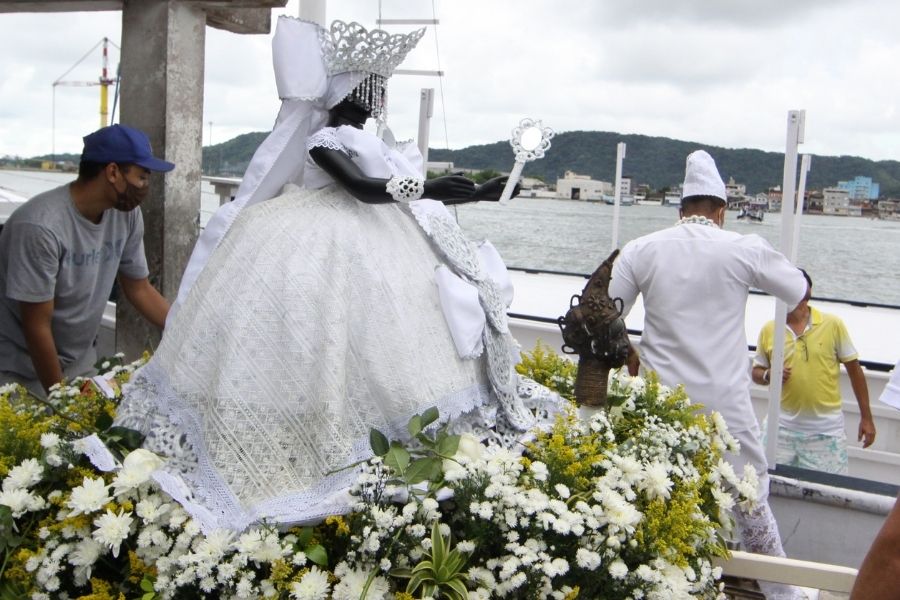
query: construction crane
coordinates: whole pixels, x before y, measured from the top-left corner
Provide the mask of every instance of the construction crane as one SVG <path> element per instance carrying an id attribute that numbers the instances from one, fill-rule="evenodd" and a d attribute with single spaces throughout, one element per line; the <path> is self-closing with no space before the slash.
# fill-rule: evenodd
<path id="1" fill-rule="evenodd" d="M 52 153 L 55 161 L 55 105 L 56 87 L 61 86 L 73 86 L 77 87 L 100 86 L 100 127 L 108 126 L 108 87 L 117 80 L 109 77 L 108 60 L 108 46 L 112 45 L 119 51 L 118 46 L 106 37 L 104 37 L 96 44 L 69 69 L 52 83 L 53 95 L 53 107 L 52 128 L 53 132 Z M 101 74 L 98 80 L 92 81 L 65 81 L 65 77 L 81 64 L 85 60 L 102 44 L 102 57 Z"/>

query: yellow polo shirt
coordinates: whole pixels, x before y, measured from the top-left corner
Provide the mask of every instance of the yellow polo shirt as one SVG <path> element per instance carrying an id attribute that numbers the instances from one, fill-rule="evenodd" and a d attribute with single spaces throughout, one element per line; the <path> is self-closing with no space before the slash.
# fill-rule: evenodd
<path id="1" fill-rule="evenodd" d="M 780 424 L 789 429 L 807 432 L 826 433 L 843 428 L 839 379 L 840 375 L 840 364 L 856 359 L 857 353 L 844 324 L 839 317 L 818 311 L 815 307 L 810 307 L 810 320 L 805 331 L 797 337 L 790 328 L 786 326 L 785 347 L 785 364 L 791 368 L 791 376 L 782 391 Z M 770 321 L 763 326 L 759 336 L 754 364 L 770 368 L 774 338 L 774 322 Z"/>

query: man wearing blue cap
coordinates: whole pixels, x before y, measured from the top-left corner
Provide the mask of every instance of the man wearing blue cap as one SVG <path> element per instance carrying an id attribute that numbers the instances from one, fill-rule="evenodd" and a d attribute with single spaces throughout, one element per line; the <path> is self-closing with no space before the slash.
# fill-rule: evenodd
<path id="1" fill-rule="evenodd" d="M 18 382 L 39 396 L 60 380 L 90 373 L 97 358 L 94 346 L 106 302 L 117 276 L 122 293 L 144 317 L 162 329 L 170 305 L 148 281 L 149 274 L 143 244 L 143 222 L 141 210 L 135 210 L 148 195 L 151 172 L 168 172 L 175 165 L 154 157 L 147 136 L 137 129 L 114 124 L 85 136 L 77 180 L 34 197 L 13 212 L 0 234 L 0 383 Z"/>

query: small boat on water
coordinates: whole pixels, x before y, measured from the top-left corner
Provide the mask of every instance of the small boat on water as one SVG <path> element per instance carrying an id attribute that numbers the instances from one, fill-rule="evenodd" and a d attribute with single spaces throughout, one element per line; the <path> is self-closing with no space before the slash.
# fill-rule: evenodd
<path id="1" fill-rule="evenodd" d="M 750 209 L 746 207 L 742 207 L 740 212 L 736 218 L 740 221 L 747 222 L 762 223 L 764 219 L 764 212 L 761 208 L 754 209 Z"/>

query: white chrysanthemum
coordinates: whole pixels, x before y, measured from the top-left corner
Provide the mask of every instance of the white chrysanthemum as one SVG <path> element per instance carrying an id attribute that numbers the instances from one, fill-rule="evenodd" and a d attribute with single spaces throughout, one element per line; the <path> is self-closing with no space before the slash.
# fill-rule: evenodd
<path id="1" fill-rule="evenodd" d="M 26 489 L 19 488 L 13 490 L 0 492 L 0 505 L 4 505 L 9 507 L 14 518 L 18 518 L 30 510 L 29 506 L 33 506 L 36 498 Z"/>
<path id="2" fill-rule="evenodd" d="M 91 538 L 85 538 L 76 544 L 74 551 L 69 555 L 68 559 L 69 563 L 75 566 L 84 568 L 86 577 L 90 577 L 91 569 L 92 565 L 97 561 L 100 556 L 103 546 L 95 540 Z"/>
<path id="3" fill-rule="evenodd" d="M 535 461 L 530 464 L 530 469 L 533 478 L 537 481 L 546 481 L 549 475 L 549 472 L 546 464 L 540 461 Z"/>
<path id="4" fill-rule="evenodd" d="M 570 497 L 571 493 L 568 487 L 561 483 L 554 485 L 555 489 L 561 498 L 566 499 Z"/>
<path id="5" fill-rule="evenodd" d="M 642 488 L 647 492 L 647 496 L 651 499 L 660 498 L 669 498 L 673 483 L 669 477 L 666 466 L 661 463 L 654 463 L 647 466 L 645 470 L 645 476 Z"/>
<path id="6" fill-rule="evenodd" d="M 369 575 L 366 571 L 349 570 L 343 562 L 344 569 L 335 568 L 335 575 L 341 579 L 335 584 L 332 596 L 333 600 L 359 600 Z M 387 579 L 377 575 L 372 581 L 365 598 L 375 600 L 385 600 L 389 592 L 389 585 Z"/>
<path id="7" fill-rule="evenodd" d="M 328 575 L 317 567 L 313 566 L 311 570 L 304 575 L 300 582 L 296 582 L 291 585 L 291 597 L 298 600 L 326 600 L 330 591 L 330 585 L 328 581 Z"/>
<path id="8" fill-rule="evenodd" d="M 272 532 L 262 539 L 260 544 L 250 555 L 251 560 L 261 563 L 268 562 L 270 563 L 283 557 L 286 553 L 281 544 L 277 533 Z"/>
<path id="9" fill-rule="evenodd" d="M 74 488 L 66 505 L 72 509 L 71 517 L 80 514 L 86 514 L 100 510 L 105 505 L 112 500 L 108 493 L 108 487 L 102 478 L 94 478 L 84 477 L 82 485 Z"/>
<path id="10" fill-rule="evenodd" d="M 97 529 L 93 533 L 93 538 L 100 543 L 110 548 L 114 557 L 117 557 L 121 543 L 128 537 L 133 520 L 130 513 L 122 513 L 116 514 L 109 510 L 105 514 L 100 516 L 95 519 L 94 524 Z"/>
<path id="11" fill-rule="evenodd" d="M 7 477 L 3 480 L 2 489 L 4 492 L 22 489 L 26 489 L 40 481 L 43 474 L 43 468 L 37 459 L 30 458 L 23 461 L 9 471 Z"/>
<path id="12" fill-rule="evenodd" d="M 60 438 L 57 434 L 53 433 L 43 433 L 40 439 L 40 443 L 42 447 L 48 449 L 55 448 L 60 443 Z"/>
<path id="13" fill-rule="evenodd" d="M 717 485 L 712 485 L 710 490 L 713 497 L 720 510 L 726 512 L 731 510 L 735 504 L 733 496 Z"/>
<path id="14" fill-rule="evenodd" d="M 551 578 L 563 575 L 569 571 L 569 564 L 565 559 L 559 558 L 555 558 L 543 565 L 543 570 L 546 575 Z"/>
<path id="15" fill-rule="evenodd" d="M 579 548 L 576 552 L 576 563 L 580 568 L 588 570 L 595 570 L 601 563 L 601 556 L 596 552 L 583 548 Z"/>
<path id="16" fill-rule="evenodd" d="M 262 544 L 262 533 L 258 528 L 244 533 L 241 535 L 235 545 L 236 550 L 242 554 L 251 554 L 257 550 Z"/>
<path id="17" fill-rule="evenodd" d="M 611 576 L 615 579 L 624 579 L 628 573 L 628 568 L 626 564 L 620 559 L 616 559 L 609 565 L 608 570 Z"/>
<path id="18" fill-rule="evenodd" d="M 467 470 L 460 462 L 455 459 L 444 459 L 442 462 L 442 468 L 444 480 L 448 482 L 458 481 L 466 478 L 467 474 Z"/>
<path id="19" fill-rule="evenodd" d="M 152 494 L 139 501 L 135 506 L 135 514 L 148 524 L 154 522 L 167 512 L 170 507 L 169 503 L 162 503 L 162 497 L 158 494 Z"/>

